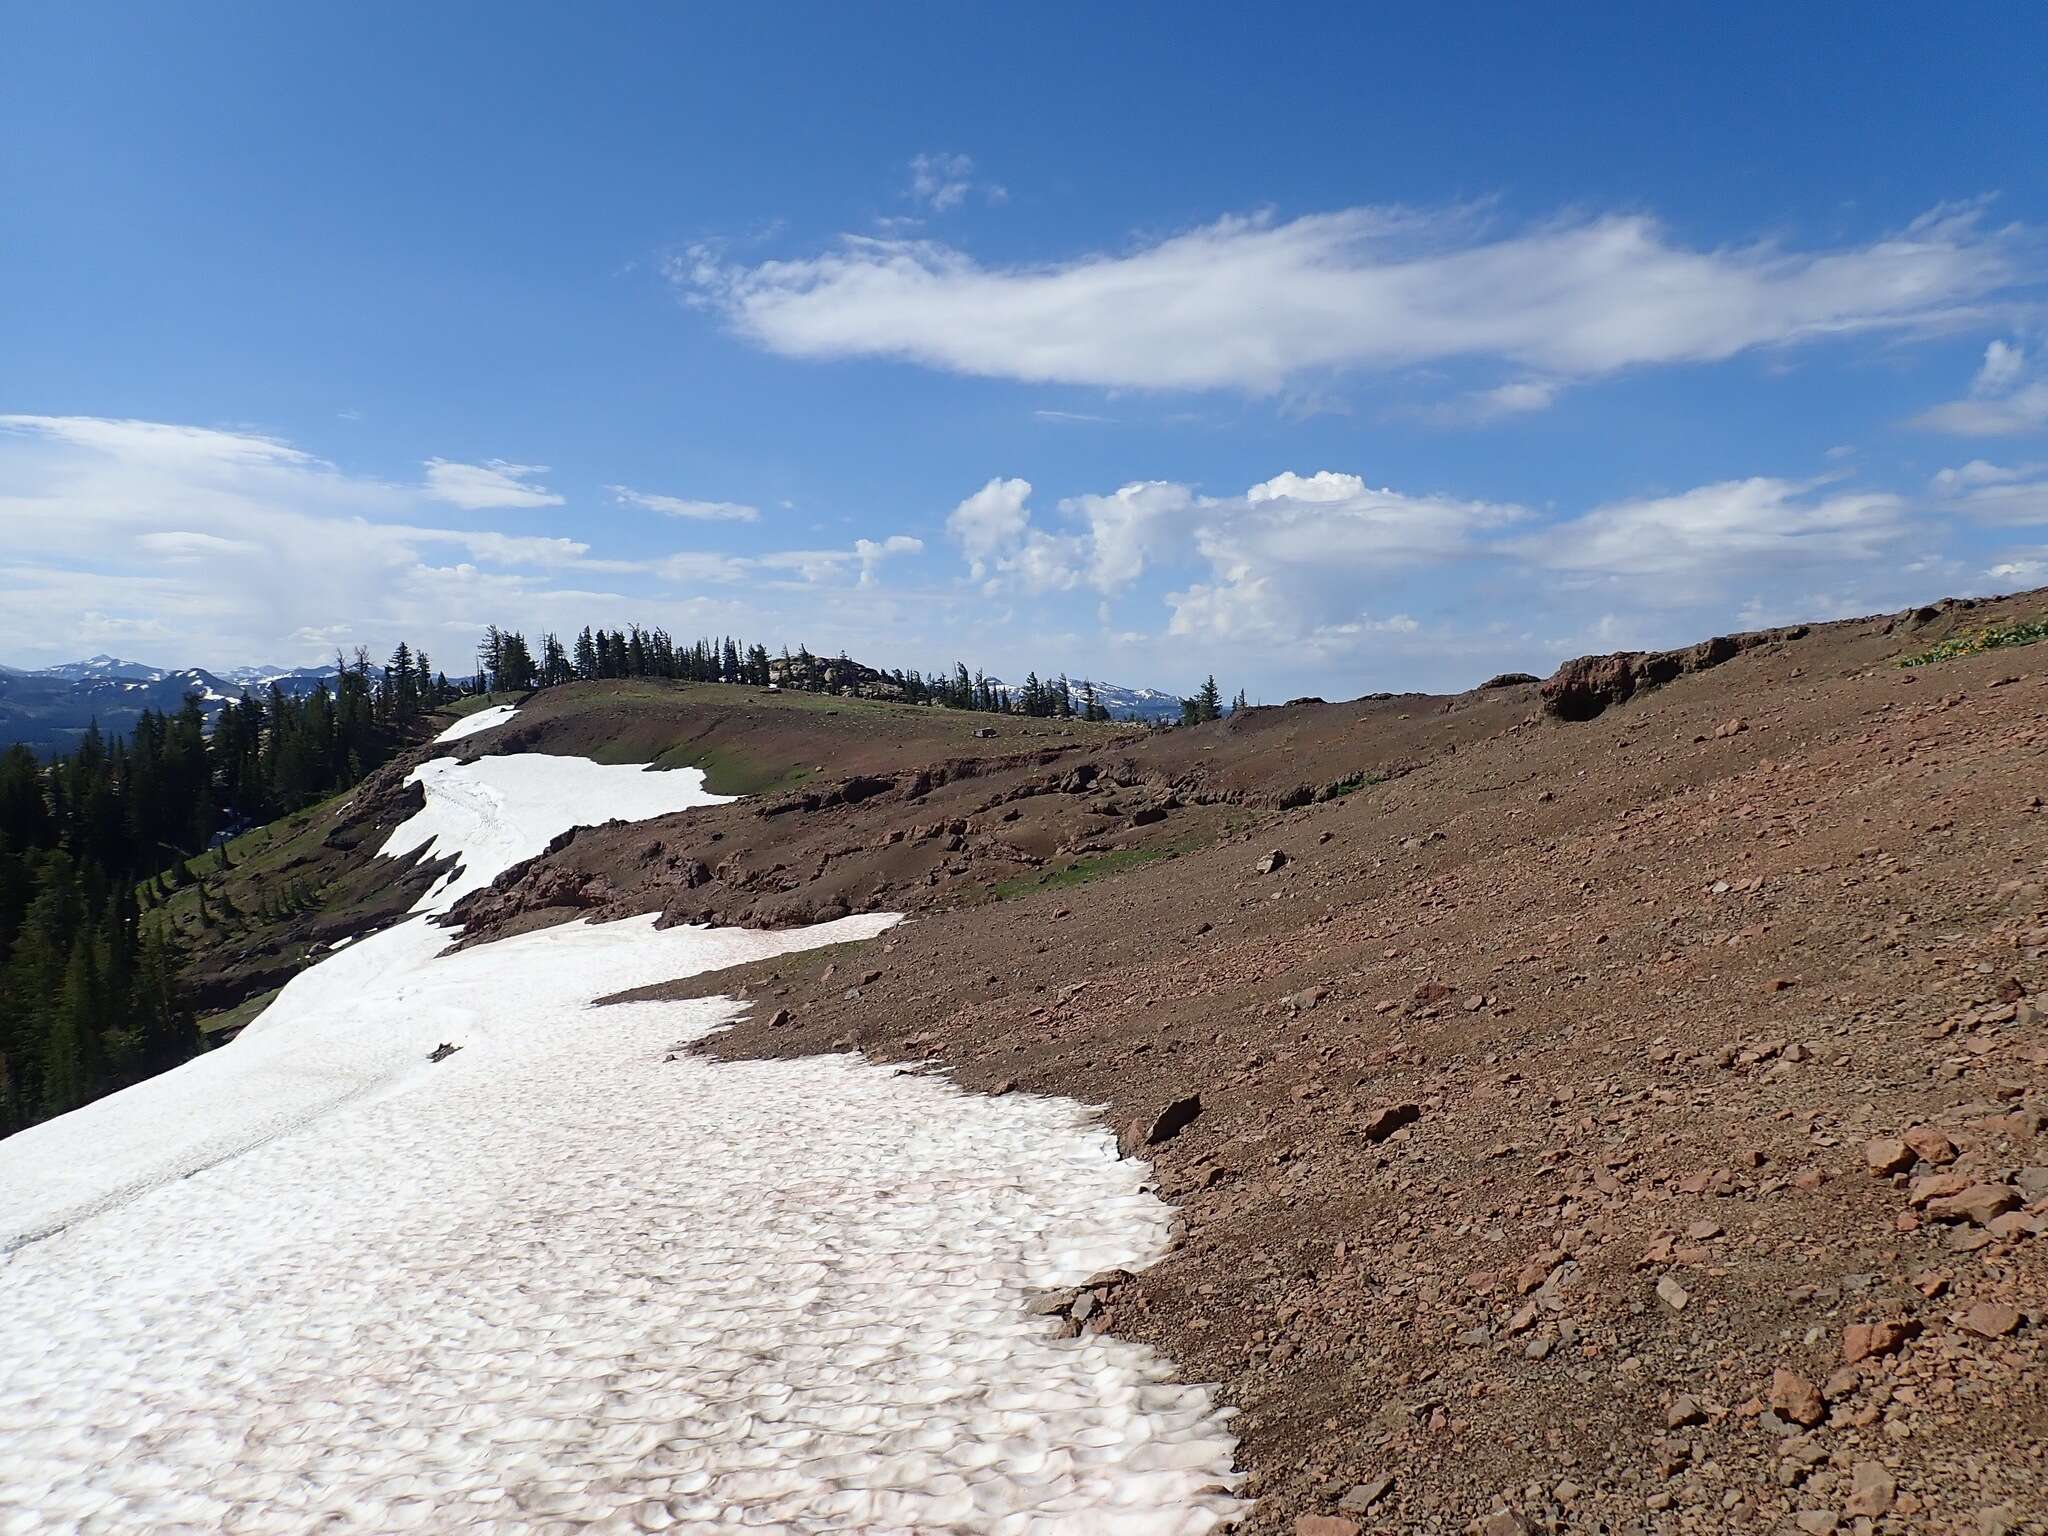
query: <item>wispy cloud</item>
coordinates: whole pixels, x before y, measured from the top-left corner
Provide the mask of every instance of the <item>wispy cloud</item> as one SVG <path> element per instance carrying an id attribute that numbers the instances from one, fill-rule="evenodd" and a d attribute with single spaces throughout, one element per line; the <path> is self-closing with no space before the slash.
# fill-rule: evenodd
<path id="1" fill-rule="evenodd" d="M 1513 552 L 1533 563 L 1559 570 L 1631 580 L 1652 577 L 1681 585 L 1673 596 L 1690 596 L 1690 587 L 1735 573 L 1834 565 L 1876 558 L 1907 533 L 1909 502 L 1895 493 L 1843 488 L 1829 479 L 1797 481 L 1765 476 L 1704 485 L 1675 495 L 1611 502 L 1515 542 Z"/>
<path id="2" fill-rule="evenodd" d="M 936 213 L 946 212 L 965 202 L 972 193 L 978 192 L 989 204 L 999 204 L 1007 200 L 1007 190 L 999 184 L 976 177 L 976 165 L 972 157 L 961 153 L 928 152 L 915 155 L 909 163 L 908 194 L 912 201 Z"/>
<path id="3" fill-rule="evenodd" d="M 753 505 L 727 501 L 694 499 L 644 492 L 622 485 L 611 485 L 606 488 L 619 504 L 657 512 L 673 517 L 698 521 L 755 522 L 759 516 L 759 509 Z"/>
<path id="4" fill-rule="evenodd" d="M 1799 252 L 1765 242 L 1723 249 L 1689 249 L 1651 218 L 1633 214 L 1570 218 L 1500 234 L 1472 209 L 1358 208 L 1297 218 L 1231 217 L 1116 254 L 1091 254 L 1048 265 L 987 265 L 943 242 L 846 237 L 823 254 L 744 266 L 702 247 L 670 265 L 669 275 L 693 302 L 713 308 L 740 335 L 776 353 L 802 358 L 888 357 L 967 375 L 1099 386 L 1275 392 L 1306 373 L 1456 359 L 1499 360 L 1542 379 L 1579 379 L 1639 365 L 1710 361 L 1758 348 L 1857 333 L 1931 328 L 1982 316 L 1984 301 L 2031 275 L 2018 231 L 1987 228 L 1980 207 L 1944 207 L 1873 243 Z M 1531 408 L 1542 385 L 1513 385 L 1493 403 L 1502 410 Z"/>
<path id="5" fill-rule="evenodd" d="M 426 461 L 425 489 L 430 498 L 468 510 L 550 507 L 564 504 L 564 497 L 535 482 L 548 472 L 547 467 L 518 464 L 496 459 L 477 465 L 436 458 Z"/>
<path id="6" fill-rule="evenodd" d="M 1941 470 L 1931 477 L 1930 487 L 1943 509 L 1986 525 L 2015 526 L 2048 523 L 2048 465 L 2036 463 L 2001 465 L 1978 459 L 1958 467 Z"/>

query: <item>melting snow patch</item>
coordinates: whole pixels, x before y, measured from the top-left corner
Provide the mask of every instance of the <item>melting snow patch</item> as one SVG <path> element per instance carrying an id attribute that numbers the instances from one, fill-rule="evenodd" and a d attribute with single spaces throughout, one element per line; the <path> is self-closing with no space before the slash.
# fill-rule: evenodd
<path id="1" fill-rule="evenodd" d="M 510 720 L 516 712 L 515 705 L 499 705 L 485 708 L 462 717 L 434 738 L 435 744 L 451 742 L 491 729 Z"/>
<path id="2" fill-rule="evenodd" d="M 786 933 L 654 928 L 652 919 L 552 928 L 457 953 L 422 919 L 365 938 L 298 976 L 233 1044 L 0 1146 L 0 1348 L 0 1531 L 678 1530 L 1206 1533 L 1238 1514 L 1226 1411 L 1144 1347 L 1103 1337 L 1061 1340 L 1023 1305 L 1034 1292 L 1161 1256 L 1171 1216 L 1078 1105 L 1037 1097 L 983 1098 L 844 1056 L 718 1065 L 677 1050 L 733 1016 L 729 1001 L 592 1007 L 595 995 L 881 931 L 894 919 L 871 915 Z M 512 849 L 552 837 L 558 800 L 521 781 L 520 758 L 493 758 L 467 776 L 424 771 L 432 829 L 488 878 Z"/>
<path id="3" fill-rule="evenodd" d="M 405 782 L 423 784 L 427 795 L 423 808 L 396 829 L 379 852 L 388 856 L 459 853 L 462 863 L 414 909 L 442 913 L 468 892 L 483 888 L 510 866 L 540 854 L 560 831 L 606 819 L 637 821 L 694 806 L 725 803 L 732 798 L 705 792 L 703 771 L 689 767 L 660 772 L 635 765 L 602 765 L 586 759 L 542 754 L 491 756 L 466 765 L 449 758 L 432 759 L 415 769 Z"/>

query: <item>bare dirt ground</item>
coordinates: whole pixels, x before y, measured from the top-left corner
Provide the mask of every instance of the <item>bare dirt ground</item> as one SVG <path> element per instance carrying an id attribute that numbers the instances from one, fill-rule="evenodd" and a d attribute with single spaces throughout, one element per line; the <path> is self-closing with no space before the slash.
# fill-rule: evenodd
<path id="1" fill-rule="evenodd" d="M 458 743 L 460 753 L 542 749 L 700 767 L 746 802 L 658 822 L 587 829 L 464 904 L 465 943 L 551 922 L 659 910 L 666 920 L 781 924 L 876 908 L 911 914 L 886 938 L 655 989 L 656 996 L 740 991 L 755 1009 L 707 1049 L 729 1057 L 856 1049 L 989 1092 L 1051 1092 L 1097 1103 L 1182 1213 L 1184 1240 L 1164 1264 L 1069 1297 L 1067 1326 L 1146 1339 L 1235 1403 L 1258 1532 L 1784 1531 L 1997 1534 L 2048 1529 L 2048 861 L 2048 643 L 1899 669 L 1892 663 L 1952 635 L 2048 610 L 2043 592 L 1592 663 L 1463 695 L 1295 704 L 1192 729 L 1145 732 L 713 688 L 601 683 L 540 696 L 506 729 Z M 399 814 L 393 779 L 364 797 L 358 843 Z M 370 879 L 343 849 L 335 880 Z"/>
<path id="2" fill-rule="evenodd" d="M 755 1011 L 710 1048 L 729 1057 L 856 1048 L 995 1092 L 1054 1092 L 1100 1103 L 1184 1214 L 1185 1240 L 1164 1264 L 1077 1297 L 1074 1325 L 1146 1339 L 1236 1402 L 1259 1531 L 1789 1530 L 1983 1533 L 2048 1530 L 2048 1043 L 2038 996 L 2048 981 L 2048 646 L 1985 653 L 1905 671 L 1889 663 L 1951 632 L 2044 609 L 2040 594 L 1993 605 L 1794 631 L 1570 724 L 1542 713 L 1537 688 L 1280 710 L 968 779 L 942 808 L 927 794 L 799 811 L 732 807 L 733 825 L 829 824 L 863 874 L 832 889 L 917 914 L 877 944 L 789 959 L 672 990 L 743 990 Z M 987 894 L 981 863 L 1007 868 L 1017 806 L 1084 841 L 1180 840 L 1099 880 Z M 937 885 L 895 878 L 890 834 L 943 809 L 954 830 Z M 1301 785 L 1345 785 L 1349 793 L 1282 809 Z M 1062 791 L 1083 758 L 1098 763 L 1094 784 Z M 1140 828 L 1127 809 L 1182 801 Z"/>

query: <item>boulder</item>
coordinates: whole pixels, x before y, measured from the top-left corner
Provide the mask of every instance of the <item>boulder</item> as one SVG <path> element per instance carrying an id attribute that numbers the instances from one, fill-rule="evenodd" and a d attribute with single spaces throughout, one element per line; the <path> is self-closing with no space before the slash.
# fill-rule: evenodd
<path id="1" fill-rule="evenodd" d="M 1148 1120 L 1141 1118 L 1128 1123 L 1119 1138 L 1120 1150 L 1127 1157 L 1144 1147 L 1162 1144 L 1176 1136 L 1199 1116 L 1201 1109 L 1200 1094 L 1196 1093 L 1170 1102 Z"/>

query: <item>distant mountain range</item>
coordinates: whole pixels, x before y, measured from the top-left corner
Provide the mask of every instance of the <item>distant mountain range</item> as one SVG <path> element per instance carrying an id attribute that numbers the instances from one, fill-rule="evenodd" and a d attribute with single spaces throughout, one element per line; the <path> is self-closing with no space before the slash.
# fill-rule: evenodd
<path id="1" fill-rule="evenodd" d="M 1117 720 L 1133 719 L 1146 722 L 1179 720 L 1181 697 L 1165 691 L 1148 688 L 1135 688 L 1096 681 L 1093 686 L 1097 701 Z M 1085 683 L 1072 680 L 1070 690 L 1078 707 Z"/>
<path id="2" fill-rule="evenodd" d="M 303 695 L 336 675 L 334 667 L 243 666 L 216 673 L 201 668 L 165 669 L 105 654 L 44 668 L 26 670 L 0 665 L 0 748 L 19 741 L 43 757 L 72 750 L 94 721 L 107 736 L 129 734 L 144 711 L 176 712 L 188 694 L 196 694 L 210 725 L 222 706 L 246 692 L 259 693 L 275 684 L 290 695 Z"/>

